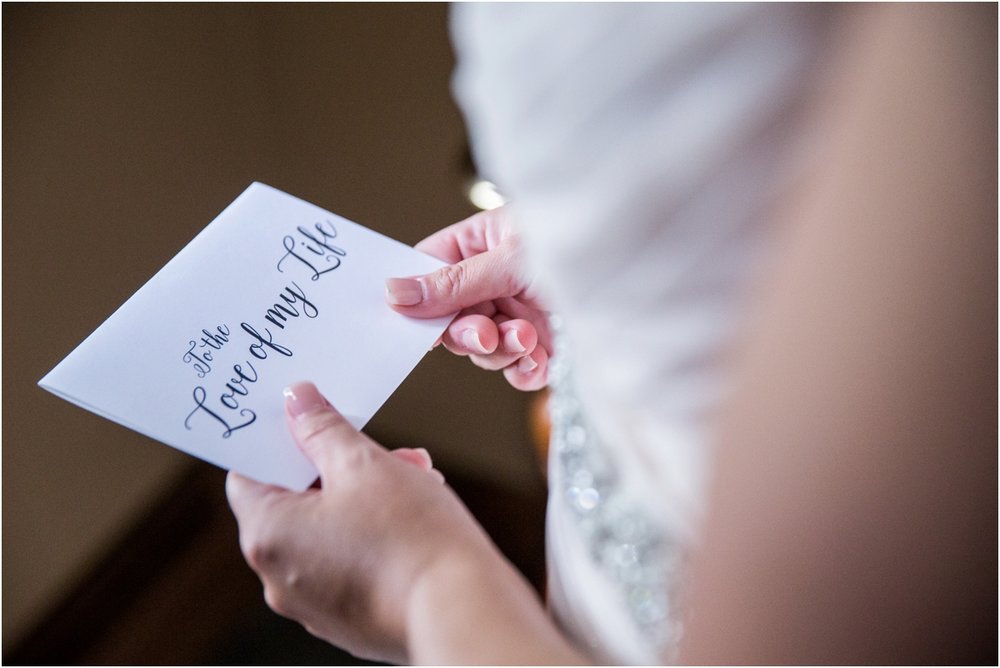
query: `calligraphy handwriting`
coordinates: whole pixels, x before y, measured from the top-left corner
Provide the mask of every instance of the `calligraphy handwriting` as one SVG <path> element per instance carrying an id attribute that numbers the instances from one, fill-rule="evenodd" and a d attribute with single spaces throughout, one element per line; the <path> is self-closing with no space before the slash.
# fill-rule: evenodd
<path id="1" fill-rule="evenodd" d="M 250 353 L 256 358 L 262 360 L 267 358 L 268 354 L 267 347 L 283 355 L 289 357 L 293 355 L 292 350 L 273 341 L 273 335 L 268 328 L 263 328 L 267 338 L 261 334 L 250 324 L 243 322 L 241 326 L 256 342 L 251 344 L 249 348 Z"/>
<path id="2" fill-rule="evenodd" d="M 329 242 L 337 236 L 337 231 L 330 221 L 314 223 L 313 231 L 299 225 L 297 229 L 300 239 L 290 235 L 283 237 L 283 246 L 286 252 L 278 262 L 277 267 L 278 271 L 283 273 L 282 264 L 291 257 L 307 267 L 312 271 L 311 280 L 316 281 L 323 275 L 337 269 L 341 264 L 341 257 L 346 256 L 346 251 L 339 247 Z M 313 262 L 318 262 L 323 259 L 327 264 L 334 263 L 326 268 L 318 268 Z"/>
<path id="3" fill-rule="evenodd" d="M 252 409 L 244 408 L 239 410 L 239 416 L 244 417 L 250 416 L 246 422 L 233 426 L 221 415 L 207 406 L 206 403 L 207 394 L 205 390 L 201 385 L 194 388 L 192 395 L 195 402 L 195 408 L 189 413 L 184 422 L 184 426 L 189 430 L 193 429 L 190 424 L 193 417 L 199 413 L 203 413 L 215 420 L 225 428 L 222 434 L 222 438 L 229 438 L 233 432 L 248 426 L 256 420 L 256 414 Z"/>
<path id="4" fill-rule="evenodd" d="M 226 383 L 227 392 L 224 392 L 220 397 L 220 402 L 228 408 L 235 410 L 240 407 L 236 396 L 247 396 L 249 392 L 246 387 L 246 383 L 253 383 L 257 381 L 258 375 L 251 363 L 247 360 L 246 364 L 254 375 L 252 377 L 247 375 L 240 364 L 234 364 L 233 369 L 236 376 Z"/>
<path id="5" fill-rule="evenodd" d="M 223 427 L 222 438 L 229 438 L 234 432 L 255 422 L 257 415 L 254 411 L 240 406 L 250 392 L 249 386 L 258 381 L 259 373 L 250 361 L 243 364 L 234 364 L 232 368 L 233 375 L 225 385 L 225 390 L 219 394 L 217 403 L 207 401 L 208 392 L 200 385 L 194 388 L 192 395 L 195 405 L 184 421 L 185 428 L 191 430 L 194 419 L 199 416 L 207 418 Z M 282 265 L 286 262 L 308 270 L 313 281 L 338 268 L 347 252 L 332 243 L 339 233 L 330 221 L 316 222 L 311 229 L 303 226 L 296 227 L 297 236 L 286 235 L 282 242 L 285 252 L 275 267 L 281 273 L 286 272 Z M 284 330 L 291 319 L 303 316 L 310 319 L 318 317 L 319 309 L 297 282 L 291 281 L 279 294 L 272 306 L 265 311 L 264 320 L 278 330 Z M 203 328 L 201 339 L 189 341 L 189 348 L 182 358 L 203 378 L 211 372 L 216 361 L 212 356 L 231 340 L 229 326 L 219 325 L 213 333 Z M 269 327 L 262 327 L 262 332 L 248 322 L 241 322 L 239 327 L 252 338 L 248 350 L 251 356 L 258 360 L 264 360 L 272 353 L 287 357 L 294 356 L 291 349 L 274 340 L 274 335 Z"/>
<path id="6" fill-rule="evenodd" d="M 211 371 L 213 358 L 212 350 L 206 350 L 200 353 L 195 350 L 208 347 L 214 350 L 218 350 L 229 341 L 230 329 L 225 325 L 216 326 L 216 333 L 212 333 L 205 329 L 201 329 L 204 336 L 200 339 L 200 343 L 194 340 L 189 340 L 189 348 L 181 360 L 187 364 L 191 364 L 193 369 L 197 372 L 199 378 L 203 378 Z"/>
<path id="7" fill-rule="evenodd" d="M 275 303 L 272 308 L 267 309 L 265 319 L 283 330 L 288 317 L 297 317 L 301 314 L 293 305 L 300 302 L 302 309 L 302 314 L 309 318 L 315 318 L 318 314 L 318 310 L 314 304 L 306 298 L 305 294 L 297 283 L 292 282 L 290 286 L 286 286 L 279 297 L 283 304 Z"/>

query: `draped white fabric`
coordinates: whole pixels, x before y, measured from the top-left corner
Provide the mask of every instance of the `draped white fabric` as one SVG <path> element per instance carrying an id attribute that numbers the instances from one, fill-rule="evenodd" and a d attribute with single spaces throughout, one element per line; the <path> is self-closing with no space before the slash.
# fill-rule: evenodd
<path id="1" fill-rule="evenodd" d="M 452 26 L 458 62 L 453 89 L 467 120 L 477 165 L 514 203 L 538 286 L 562 319 L 572 346 L 577 389 L 596 433 L 612 454 L 622 490 L 643 507 L 658 530 L 683 545 L 696 540 L 711 463 L 711 418 L 727 388 L 720 362 L 740 316 L 742 291 L 758 262 L 763 229 L 794 171 L 789 164 L 802 142 L 796 131 L 800 107 L 822 51 L 829 13 L 818 6 L 716 4 L 467 4 L 453 9 Z M 564 497 L 552 493 L 548 521 L 552 608 L 563 624 L 603 661 L 658 662 L 670 655 L 635 630 L 616 584 L 596 570 L 567 516 Z"/>

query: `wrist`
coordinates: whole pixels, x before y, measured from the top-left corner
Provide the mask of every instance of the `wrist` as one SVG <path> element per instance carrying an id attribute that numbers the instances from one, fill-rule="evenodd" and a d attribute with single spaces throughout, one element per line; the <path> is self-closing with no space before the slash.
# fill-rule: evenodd
<path id="1" fill-rule="evenodd" d="M 407 567 L 381 571 L 371 596 L 368 611 L 372 625 L 390 646 L 396 647 L 394 662 L 406 662 L 414 618 L 419 619 L 425 610 L 434 615 L 433 609 L 450 595 L 493 569 L 499 571 L 505 560 L 484 534 L 482 540 L 462 541 L 438 549 L 414 551 Z"/>
<path id="2" fill-rule="evenodd" d="M 450 553 L 435 561 L 414 584 L 406 609 L 405 641 L 409 662 L 424 664 L 579 664 L 584 659 L 557 630 L 533 588 L 491 542 L 486 546 Z"/>
<path id="3" fill-rule="evenodd" d="M 410 663 L 452 663 L 431 658 L 428 646 L 447 646 L 451 652 L 463 650 L 455 644 L 471 643 L 469 630 L 475 628 L 474 612 L 466 603 L 475 600 L 491 600 L 491 591 L 498 589 L 495 580 L 504 578 L 509 565 L 491 543 L 485 547 L 450 551 L 433 560 L 414 583 L 406 608 L 404 636 Z M 442 642 L 435 639 L 438 634 L 448 639 Z"/>

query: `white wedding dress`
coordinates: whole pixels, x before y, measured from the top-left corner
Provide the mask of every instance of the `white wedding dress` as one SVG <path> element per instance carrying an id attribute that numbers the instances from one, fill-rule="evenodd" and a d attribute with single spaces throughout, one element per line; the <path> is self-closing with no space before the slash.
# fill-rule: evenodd
<path id="1" fill-rule="evenodd" d="M 712 416 L 727 389 L 720 361 L 740 316 L 743 289 L 758 263 L 770 212 L 801 166 L 803 141 L 798 122 L 824 46 L 830 12 L 819 6 L 723 4 L 458 5 L 451 22 L 458 60 L 453 89 L 467 119 L 478 169 L 513 200 L 535 280 L 559 319 L 558 349 L 551 372 L 554 387 L 548 537 L 550 606 L 565 631 L 598 662 L 655 663 L 669 661 L 683 630 L 682 607 L 686 554 L 697 539 L 712 459 Z"/>

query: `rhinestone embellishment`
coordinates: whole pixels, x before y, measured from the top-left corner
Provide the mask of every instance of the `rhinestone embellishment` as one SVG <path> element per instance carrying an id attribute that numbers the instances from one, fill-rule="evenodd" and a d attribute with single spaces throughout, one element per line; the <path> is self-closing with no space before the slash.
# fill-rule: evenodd
<path id="1" fill-rule="evenodd" d="M 566 339 L 557 315 L 551 317 L 551 326 L 555 340 L 555 351 L 549 371 L 551 393 L 549 407 L 552 427 L 551 444 L 555 465 L 559 467 L 562 489 L 552 492 L 562 494 L 572 513 L 580 538 L 588 546 L 590 558 L 619 591 L 622 603 L 642 636 L 648 639 L 659 657 L 672 658 L 681 635 L 682 626 L 676 606 L 680 592 L 682 544 L 671 540 L 650 521 L 642 508 L 627 498 L 621 491 L 617 474 L 603 443 L 590 426 L 574 390 Z"/>

